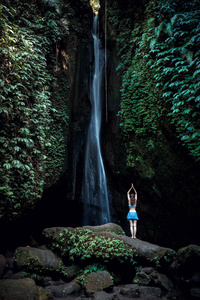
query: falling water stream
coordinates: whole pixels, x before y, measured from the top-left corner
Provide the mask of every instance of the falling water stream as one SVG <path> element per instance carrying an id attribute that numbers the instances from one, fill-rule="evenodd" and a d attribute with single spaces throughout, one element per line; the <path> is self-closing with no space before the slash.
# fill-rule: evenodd
<path id="1" fill-rule="evenodd" d="M 93 34 L 94 52 L 94 66 L 92 77 L 90 90 L 91 112 L 91 118 L 87 136 L 85 159 L 84 179 L 83 180 L 82 194 L 84 205 L 84 219 L 83 221 L 84 225 L 95 225 L 104 224 L 110 222 L 110 214 L 107 187 L 106 176 L 102 157 L 100 141 L 100 137 L 102 113 L 102 81 L 104 66 L 104 51 L 101 47 L 100 40 L 98 36 L 98 16 L 94 17 L 92 36 Z"/>

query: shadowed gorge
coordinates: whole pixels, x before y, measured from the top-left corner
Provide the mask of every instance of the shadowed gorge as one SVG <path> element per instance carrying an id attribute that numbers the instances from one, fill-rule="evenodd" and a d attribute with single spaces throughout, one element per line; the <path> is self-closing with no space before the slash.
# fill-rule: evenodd
<path id="1" fill-rule="evenodd" d="M 9 286 L 15 286 L 16 291 L 32 287 L 37 299 L 49 299 L 69 297 L 68 291 L 73 289 L 74 299 L 81 297 L 96 299 L 122 299 L 130 297 L 142 299 L 149 296 L 162 299 L 192 300 L 199 298 L 200 290 L 199 272 L 200 268 L 200 238 L 198 230 L 200 223 L 200 113 L 200 1 L 178 0 L 157 1 L 151 0 L 100 0 L 55 1 L 47 0 L 2 0 L 0 6 L 0 131 L 1 135 L 0 196 L 0 299 L 4 290 L 12 294 Z M 127 192 L 132 182 L 137 191 L 138 197 L 137 205 L 138 221 L 137 239 L 130 239 L 129 223 L 126 218 L 128 211 Z M 101 291 L 94 283 L 100 281 Z M 60 282 L 65 287 L 57 287 Z M 91 286 L 94 293 L 90 294 Z"/>

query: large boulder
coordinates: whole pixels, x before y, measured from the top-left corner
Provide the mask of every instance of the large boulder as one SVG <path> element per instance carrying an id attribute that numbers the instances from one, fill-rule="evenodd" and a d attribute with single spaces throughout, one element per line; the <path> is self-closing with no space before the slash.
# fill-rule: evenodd
<path id="1" fill-rule="evenodd" d="M 151 274 L 151 278 L 152 276 L 154 280 L 154 284 L 162 289 L 162 290 L 167 291 L 171 291 L 173 289 L 174 285 L 172 281 L 164 274 L 158 273 L 159 272 L 154 272 Z"/>
<path id="2" fill-rule="evenodd" d="M 95 227 L 90 226 L 90 230 L 88 227 L 84 228 L 72 228 L 68 227 L 66 228 L 60 227 L 48 228 L 44 229 L 43 233 L 46 239 L 48 246 L 54 251 L 58 251 L 59 254 L 66 257 L 70 260 L 79 260 L 93 259 L 93 261 L 100 261 L 105 263 L 114 260 L 121 263 L 126 263 L 125 262 L 133 264 L 140 263 L 147 263 L 153 266 L 167 268 L 176 260 L 176 252 L 169 248 L 162 247 L 137 239 L 132 239 L 126 236 L 117 234 L 112 232 L 96 231 L 96 225 Z M 104 226 L 97 226 L 99 228 Z M 106 223 L 104 227 L 106 227 Z"/>
<path id="3" fill-rule="evenodd" d="M 10 279 L 0 280 L 0 299 L 25 300 L 35 300 L 39 299 L 41 300 L 52 299 L 52 295 L 50 291 L 49 290 L 45 290 L 41 287 L 36 286 L 34 280 L 27 278 L 23 279 Z"/>
<path id="4" fill-rule="evenodd" d="M 83 280 L 83 285 L 87 293 L 90 291 L 102 291 L 112 287 L 113 286 L 113 282 L 110 275 L 107 271 L 101 271 L 99 272 L 91 273 L 85 276 Z"/>
<path id="5" fill-rule="evenodd" d="M 182 248 L 178 250 L 177 255 L 177 259 L 180 266 L 179 269 L 180 274 L 186 278 L 191 278 L 194 274 L 196 272 L 200 270 L 200 246 L 196 245 L 189 245 L 187 246 Z"/>
<path id="6" fill-rule="evenodd" d="M 20 270 L 24 270 L 29 272 L 40 273 L 49 273 L 53 272 L 58 271 L 61 266 L 62 262 L 60 258 L 54 254 L 51 250 L 44 250 L 36 248 L 28 247 L 20 247 L 18 248 L 17 248 L 14 255 L 17 266 Z"/>
<path id="7" fill-rule="evenodd" d="M 122 235 L 118 235 L 113 233 L 102 231 L 104 232 L 95 232 L 87 228 L 67 228 L 58 227 L 54 228 L 48 228 L 43 231 L 43 233 L 45 236 L 48 247 L 62 256 L 65 261 L 68 259 L 70 262 L 74 262 L 79 264 L 85 261 L 92 263 L 100 262 L 106 264 L 114 263 L 119 264 L 129 264 L 130 268 L 136 264 L 135 257 L 136 257 L 134 248 L 128 245 L 121 239 Z"/>

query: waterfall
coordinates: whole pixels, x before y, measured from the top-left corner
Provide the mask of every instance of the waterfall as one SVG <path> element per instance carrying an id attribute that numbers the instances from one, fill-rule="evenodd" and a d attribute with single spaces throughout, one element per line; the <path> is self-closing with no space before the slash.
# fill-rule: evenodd
<path id="1" fill-rule="evenodd" d="M 94 46 L 94 68 L 92 76 L 90 91 L 91 111 L 91 118 L 88 130 L 86 146 L 85 157 L 84 180 L 83 178 L 82 194 L 84 205 L 84 217 L 83 221 L 84 225 L 95 225 L 104 224 L 110 222 L 110 214 L 107 187 L 106 176 L 102 157 L 100 141 L 100 137 L 102 113 L 102 80 L 104 68 L 104 52 L 101 47 L 100 40 L 98 36 L 98 16 L 94 16 L 93 29 L 92 33 Z"/>

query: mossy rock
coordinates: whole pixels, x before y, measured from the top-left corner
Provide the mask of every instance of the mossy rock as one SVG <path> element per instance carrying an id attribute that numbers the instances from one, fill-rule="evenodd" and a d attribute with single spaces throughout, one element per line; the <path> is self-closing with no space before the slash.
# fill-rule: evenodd
<path id="1" fill-rule="evenodd" d="M 99 272 L 91 273 L 85 276 L 83 281 L 83 285 L 86 291 L 86 293 L 89 291 L 101 291 L 112 287 L 113 285 L 113 281 L 108 271 L 101 271 Z"/>
<path id="2" fill-rule="evenodd" d="M 128 263 L 132 266 L 136 265 L 135 255 L 135 251 L 134 247 L 131 247 L 124 242 L 121 235 L 109 232 L 95 232 L 87 228 L 64 228 L 59 227 L 55 228 L 48 228 L 43 231 L 47 242 L 48 247 L 54 251 L 56 251 L 62 256 L 64 260 L 68 260 L 72 262 L 80 264 L 84 262 L 91 263 L 97 262 L 105 264 L 111 264 L 115 263 L 119 264 Z"/>
<path id="3" fill-rule="evenodd" d="M 24 300 L 31 299 L 39 299 L 41 300 L 52 299 L 53 296 L 49 290 L 45 290 L 41 287 L 36 286 L 36 285 L 33 279 L 26 278 L 24 279 L 10 279 L 0 280 L 0 299 Z"/>
<path id="4" fill-rule="evenodd" d="M 36 248 L 28 247 L 20 247 L 16 249 L 14 256 L 15 258 L 16 264 L 19 270 L 22 270 L 27 271 L 31 273 L 51 273 L 57 271 L 55 270 L 59 270 L 62 264 L 62 259 L 57 256 L 50 250 L 44 250 Z"/>
<path id="5" fill-rule="evenodd" d="M 75 263 L 79 264 L 85 261 L 92 263 L 97 262 L 105 264 L 111 264 L 115 263 L 134 266 L 138 263 L 141 264 L 141 262 L 157 267 L 168 268 L 176 258 L 176 252 L 172 249 L 166 248 L 136 239 L 132 239 L 126 236 L 120 235 L 110 232 L 101 231 L 95 232 L 88 228 L 68 228 L 57 227 L 53 228 L 47 228 L 43 231 L 48 245 L 53 251 L 57 251 L 63 258 Z"/>

